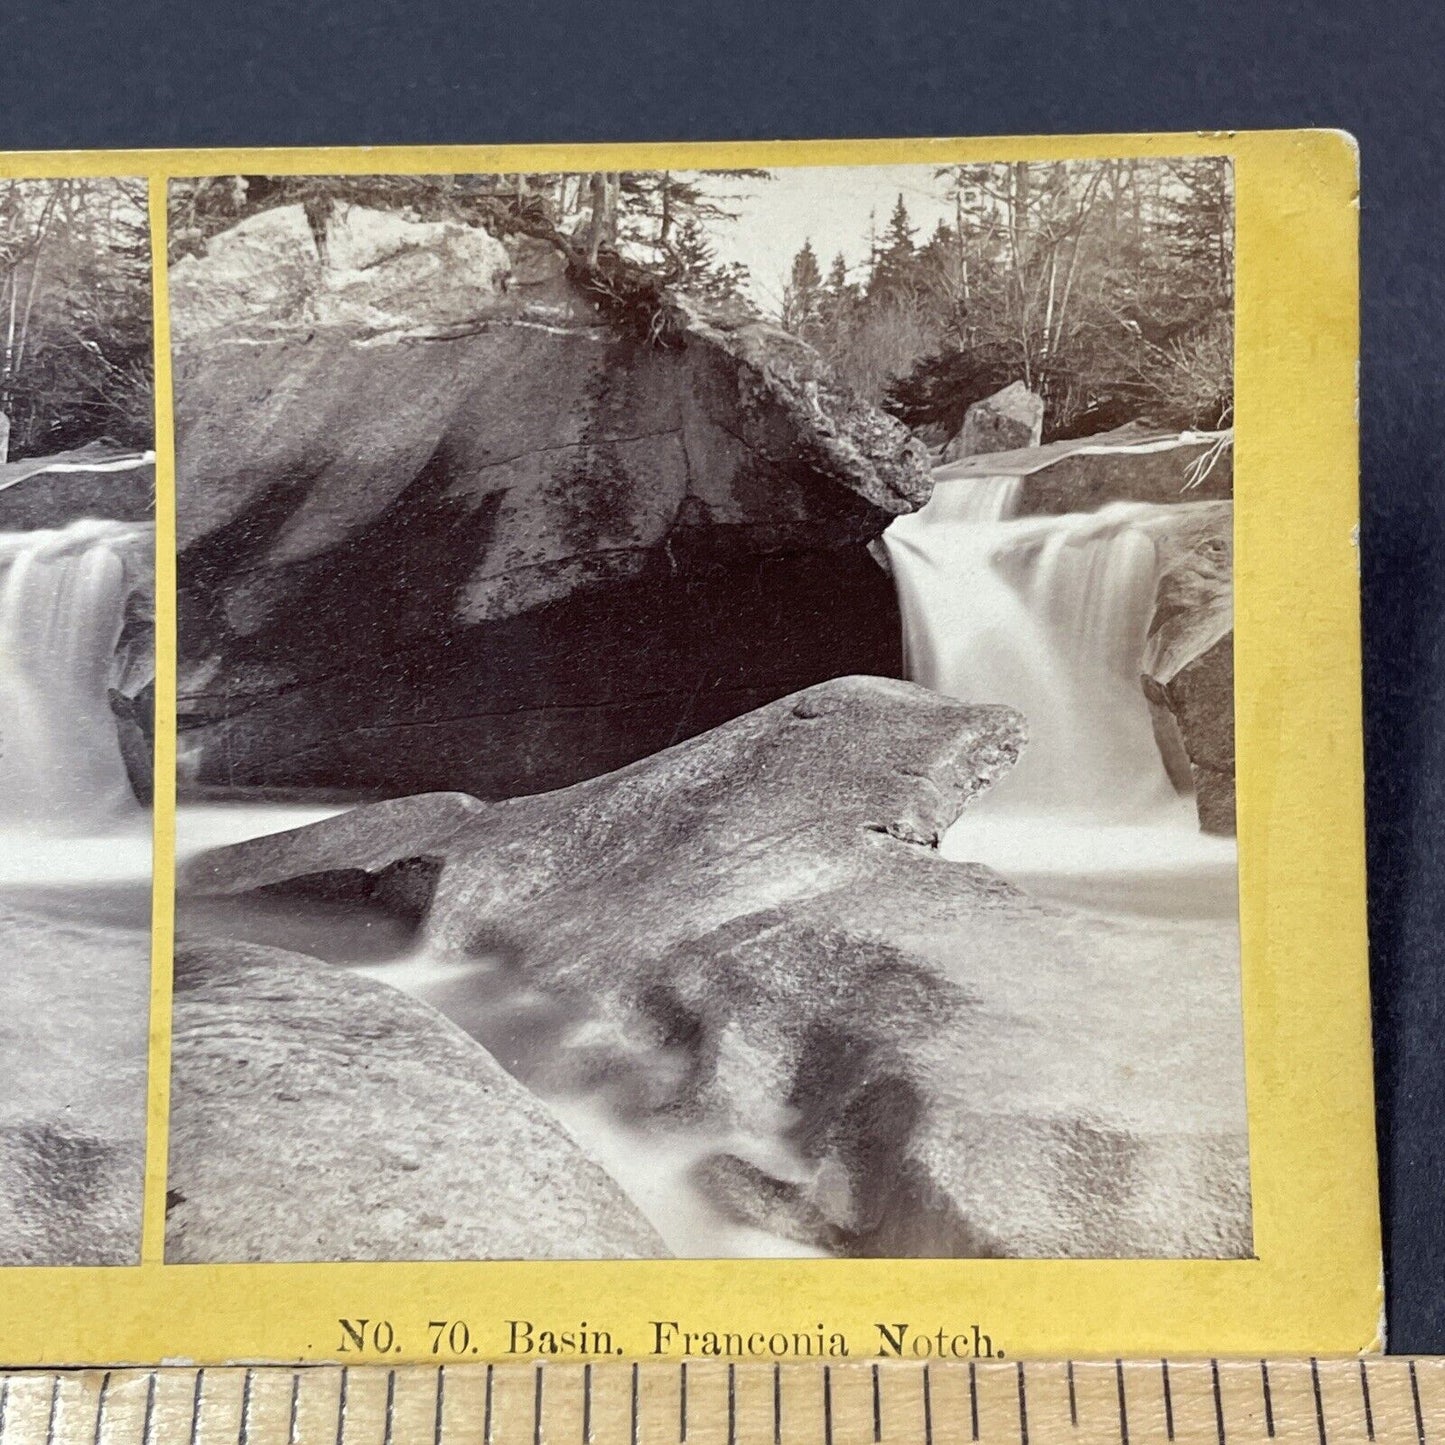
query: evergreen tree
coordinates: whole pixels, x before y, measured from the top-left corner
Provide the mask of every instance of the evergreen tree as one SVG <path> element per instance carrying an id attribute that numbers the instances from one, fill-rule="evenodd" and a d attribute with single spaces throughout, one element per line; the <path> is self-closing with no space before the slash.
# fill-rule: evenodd
<path id="1" fill-rule="evenodd" d="M 794 257 L 782 304 L 782 324 L 797 335 L 809 340 L 814 338 L 822 322 L 825 297 L 822 273 L 810 240 L 805 238 L 804 244 Z"/>
<path id="2" fill-rule="evenodd" d="M 668 280 L 677 290 L 707 304 L 729 308 L 750 307 L 746 298 L 747 270 L 741 263 L 719 263 L 715 249 L 697 217 L 688 217 L 677 228 L 671 247 L 671 263 Z"/>
<path id="3" fill-rule="evenodd" d="M 912 224 L 901 192 L 881 238 L 875 245 L 868 291 L 870 298 L 895 301 L 912 299 L 917 283 L 916 255 L 913 239 L 917 230 Z"/>
<path id="4" fill-rule="evenodd" d="M 935 435 L 955 431 L 968 404 L 1018 379 L 1045 397 L 1045 436 L 1081 435 L 1144 416 L 1166 425 L 1215 427 L 1232 414 L 1233 207 L 1229 162 L 1221 158 L 975 164 L 941 168 L 938 199 L 953 204 L 954 215 L 936 222 L 922 244 L 901 193 L 881 229 L 869 216 L 864 285 L 849 284 L 846 260 L 836 259 L 821 286 L 818 322 L 802 321 L 791 278 L 783 320 L 802 329 L 849 385 Z"/>

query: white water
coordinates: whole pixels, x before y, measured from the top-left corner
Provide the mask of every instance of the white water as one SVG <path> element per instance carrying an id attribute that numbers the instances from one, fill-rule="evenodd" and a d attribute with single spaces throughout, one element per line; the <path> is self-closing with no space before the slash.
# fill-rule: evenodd
<path id="1" fill-rule="evenodd" d="M 910 679 L 965 701 L 1008 703 L 1027 719 L 1029 742 L 1016 768 L 966 811 L 942 841 L 944 856 L 988 863 L 1020 886 L 1060 901 L 1116 913 L 1228 918 L 1235 910 L 1234 841 L 1200 834 L 1191 797 L 1178 795 L 1164 768 L 1140 682 L 1141 663 L 1157 585 L 1156 547 L 1146 525 L 1168 513 L 1164 506 L 1113 502 L 1093 514 L 1011 518 L 1020 483 L 1016 477 L 941 480 L 924 509 L 894 521 L 884 536 L 904 618 L 906 670 Z"/>
<path id="2" fill-rule="evenodd" d="M 148 557 L 151 529 L 143 525 L 91 520 L 75 522 L 62 529 L 0 534 L 0 822 L 69 834 L 120 818 L 135 807 L 116 739 L 116 720 L 107 701 L 107 688 L 117 682 L 115 654 L 124 618 L 124 604 L 137 567 Z"/>
<path id="3" fill-rule="evenodd" d="M 127 778 L 107 690 L 121 684 L 124 659 L 117 657 L 127 596 L 153 565 L 153 527 L 143 524 L 87 519 L 56 529 L 0 534 L 0 884 L 28 887 L 149 884 L 150 820 L 135 799 Z"/>

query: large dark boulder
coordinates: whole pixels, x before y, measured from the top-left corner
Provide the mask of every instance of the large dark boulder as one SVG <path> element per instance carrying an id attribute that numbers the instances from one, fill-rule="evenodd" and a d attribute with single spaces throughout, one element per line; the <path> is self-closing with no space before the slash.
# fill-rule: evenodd
<path id="1" fill-rule="evenodd" d="M 656 1257 L 666 1252 L 650 1225 L 543 1105 L 450 1021 L 388 986 L 295 954 L 235 944 L 182 940 L 176 956 L 166 1256 L 169 1262 L 236 1262 Z"/>
<path id="2" fill-rule="evenodd" d="M 612 769 L 806 684 L 847 671 L 900 671 L 900 628 L 892 587 L 865 550 L 892 517 L 921 503 L 931 487 L 924 449 L 898 423 L 836 389 L 812 350 L 767 325 L 715 325 L 676 305 L 657 337 L 607 325 L 534 256 L 518 250 L 519 285 L 438 286 L 444 312 L 433 319 L 410 289 L 411 328 L 360 328 L 334 280 L 313 283 L 310 304 L 258 315 L 232 304 L 185 319 L 186 297 L 205 297 L 208 266 L 220 285 L 240 266 L 267 276 L 264 245 L 187 263 L 175 358 L 179 504 L 181 754 L 199 784 L 307 786 L 393 794 L 447 785 L 494 798 L 551 788 Z M 366 314 L 394 318 L 398 299 L 379 281 Z"/>
<path id="3" fill-rule="evenodd" d="M 1235 833 L 1235 758 L 1233 640 L 1233 505 L 1227 501 L 1175 508 L 1151 526 L 1159 556 L 1159 582 L 1143 660 L 1141 680 L 1165 762 L 1178 783 L 1188 782 L 1194 792 L 1201 829 L 1207 833 Z"/>
<path id="4" fill-rule="evenodd" d="M 943 860 L 936 844 L 971 799 L 1011 767 L 1025 741 L 1022 719 L 1004 707 L 967 705 L 904 682 L 846 677 L 782 699 L 618 772 L 542 796 L 485 804 L 456 793 L 395 800 L 198 857 L 183 870 L 181 916 L 256 889 L 384 910 L 415 925 L 434 957 L 485 960 L 596 1021 L 576 1047 L 557 1049 L 531 1081 L 540 1089 L 588 1087 L 610 1095 L 616 1109 L 736 1127 L 781 1110 L 806 1177 L 778 1177 L 762 1162 L 722 1151 L 699 1166 L 710 1196 L 742 1218 L 840 1252 L 871 1255 L 1245 1255 L 1250 1241 L 1237 967 L 1234 951 L 1191 924 L 1145 926 L 1072 916 L 1026 897 L 983 866 Z"/>

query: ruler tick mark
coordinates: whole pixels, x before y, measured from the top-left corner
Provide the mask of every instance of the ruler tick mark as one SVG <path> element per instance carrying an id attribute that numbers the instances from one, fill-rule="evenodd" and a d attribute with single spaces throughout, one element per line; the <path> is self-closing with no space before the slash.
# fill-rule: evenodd
<path id="1" fill-rule="evenodd" d="M 781 1388 L 781 1365 L 775 1364 L 773 1370 L 773 1417 L 774 1429 L 773 1433 L 774 1445 L 781 1445 L 781 1429 L 782 1411 Z M 875 1403 L 876 1401 L 876 1384 L 877 1368 L 875 1364 L 874 1368 L 875 1390 Z"/>
<path id="2" fill-rule="evenodd" d="M 684 1361 L 680 1367 L 680 1389 L 679 1396 L 680 1430 L 679 1441 L 686 1442 L 688 1430 L 687 1405 L 687 1365 Z"/>
<path id="3" fill-rule="evenodd" d="M 933 1429 L 930 1368 L 926 1363 L 923 1368 L 923 1405 L 925 1445 L 933 1445 Z"/>
<path id="4" fill-rule="evenodd" d="M 299 1372 L 293 1372 L 289 1413 L 288 1436 L 288 1445 L 298 1445 L 298 1424 L 300 1377 Z"/>
<path id="5" fill-rule="evenodd" d="M 243 1385 L 241 1415 L 238 1432 L 238 1445 L 249 1445 L 251 1404 L 254 1378 L 254 1371 L 248 1367 L 243 1378 Z M 99 1418 L 97 1424 L 97 1445 L 99 1445 Z"/>
<path id="6" fill-rule="evenodd" d="M 976 1378 L 976 1362 L 970 1359 L 969 1366 L 969 1381 L 971 1424 L 971 1440 L 976 1443 L 979 1439 L 979 1417 Z"/>
<path id="7" fill-rule="evenodd" d="M 491 1445 L 493 1432 L 493 1423 L 494 1367 L 490 1362 L 486 1368 L 484 1403 L 484 1427 L 483 1431 L 484 1445 Z"/>
<path id="8" fill-rule="evenodd" d="M 153 1372 L 149 1375 L 142 1435 L 142 1445 L 153 1445 L 154 1410 L 157 1375 Z"/>
<path id="9" fill-rule="evenodd" d="M 1172 1394 L 1168 1362 L 1167 1358 L 1161 1361 L 1161 1369 L 1162 1387 L 1167 1439 L 1172 1442 L 1175 1438 L 1175 1430 L 1172 1399 Z"/>
<path id="10" fill-rule="evenodd" d="M 1368 1440 L 1372 1442 L 1376 1439 L 1369 1383 L 1365 1360 L 1361 1358 L 1359 1364 L 1361 1391 Z"/>
<path id="11" fill-rule="evenodd" d="M 11 1382 L 10 1377 L 6 1376 L 0 1386 L 0 1441 L 3 1441 L 8 1413 L 9 1398 Z M 151 1378 L 152 1389 L 154 1384 L 154 1374 Z M 149 1445 L 148 1441 L 143 1438 L 144 1445 Z"/>
<path id="12" fill-rule="evenodd" d="M 341 1371 L 338 1416 L 336 1436 L 336 1445 L 343 1445 L 349 1398 L 349 1367 L 343 1366 Z"/>
<path id="13" fill-rule="evenodd" d="M 1213 1395 L 1218 1445 L 1226 1445 L 1226 1432 L 1222 1401 L 1222 1394 L 1219 1368 L 1217 1359 L 1210 1359 Z"/>
<path id="14" fill-rule="evenodd" d="M 46 1445 L 54 1445 L 55 1432 L 60 1388 L 60 1378 L 58 1374 L 53 1377 L 46 1434 Z M 192 1440 L 195 1438 L 193 1421 Z"/>
<path id="15" fill-rule="evenodd" d="M 1425 1445 L 1425 1433 L 1415 1363 L 1413 1359 L 1409 1362 L 1409 1377 L 1410 1381 L 1417 1440 L 1417 1445 Z"/>
<path id="16" fill-rule="evenodd" d="M 1066 1368 L 1070 1420 L 1071 1426 L 1076 1428 L 1078 1424 L 1077 1403 L 1073 1360 L 1068 1360 Z M 976 1431 L 973 1439 L 977 1439 Z"/>
<path id="17" fill-rule="evenodd" d="M 1319 1445 L 1328 1445 L 1327 1438 L 1318 1365 L 1317 1359 L 1311 1356 L 1310 1367 Z"/>
<path id="18" fill-rule="evenodd" d="M 199 1434 L 200 1412 L 203 1397 L 205 1369 L 198 1369 L 193 1389 L 193 1397 L 189 1438 L 191 1445 L 195 1445 Z M 340 1437 L 338 1431 L 338 1442 Z"/>
<path id="19" fill-rule="evenodd" d="M 583 1380 L 583 1406 L 582 1437 L 583 1445 L 591 1445 L 592 1437 L 592 1367 L 590 1362 L 584 1365 Z"/>
<path id="20" fill-rule="evenodd" d="M 1021 1360 L 1016 1363 L 1019 1416 L 1019 1431 L 1021 1445 L 1028 1445 L 1029 1439 L 1024 1366 Z"/>
<path id="21" fill-rule="evenodd" d="M 1276 1432 L 1273 1411 L 1271 1386 L 1267 1363 L 1263 1358 L 1260 1363 L 1262 1391 L 1265 1414 L 1266 1431 L 1269 1438 L 1274 1438 Z"/>
<path id="22" fill-rule="evenodd" d="M 634 1362 L 631 1369 L 630 1416 L 630 1437 L 631 1445 L 638 1445 L 639 1433 L 639 1365 Z"/>
<path id="23" fill-rule="evenodd" d="M 142 1445 L 153 1445 L 154 1410 L 157 1375 L 153 1372 L 149 1375 L 142 1435 Z"/>
<path id="24" fill-rule="evenodd" d="M 543 1382 L 544 1378 L 542 1366 L 535 1367 L 533 1445 L 541 1445 L 542 1428 Z"/>
<path id="25" fill-rule="evenodd" d="M 445 1396 L 445 1365 L 438 1366 L 435 1401 L 434 1420 L 433 1445 L 442 1445 Z"/>
<path id="26" fill-rule="evenodd" d="M 387 1373 L 387 1386 L 384 1415 L 383 1445 L 392 1445 L 394 1429 L 394 1415 L 396 1378 L 394 1369 L 389 1369 Z"/>
<path id="27" fill-rule="evenodd" d="M 831 1371 L 829 1366 L 825 1365 L 823 1374 L 824 1431 L 825 1445 L 833 1445 Z"/>
<path id="28" fill-rule="evenodd" d="M 102 1432 L 107 1395 L 112 1374 L 108 1370 L 103 1374 L 98 1396 L 94 1432 L 94 1445 L 100 1445 L 102 1437 Z"/>
<path id="29" fill-rule="evenodd" d="M 727 1440 L 729 1445 L 736 1445 L 736 1418 L 735 1367 L 731 1362 L 728 1366 L 728 1389 L 727 1396 L 728 1418 Z"/>
<path id="30" fill-rule="evenodd" d="M 1117 1399 L 1120 1424 L 1120 1435 L 1121 1445 L 1129 1445 L 1129 1430 L 1125 1381 L 1122 1360 L 1115 1358 L 1116 1374 Z"/>
<path id="31" fill-rule="evenodd" d="M 882 1440 L 881 1425 L 881 1404 L 879 1366 L 875 1362 L 871 1368 L 872 1386 L 873 1438 L 875 1445 Z"/>

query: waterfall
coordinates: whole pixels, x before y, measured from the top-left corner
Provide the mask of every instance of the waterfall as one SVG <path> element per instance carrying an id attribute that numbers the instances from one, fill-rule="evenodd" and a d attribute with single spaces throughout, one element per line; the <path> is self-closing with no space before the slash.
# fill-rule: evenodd
<path id="1" fill-rule="evenodd" d="M 970 807 L 942 841 L 944 855 L 989 864 L 1023 887 L 1063 901 L 1130 912 L 1226 917 L 1234 907 L 1234 844 L 1199 834 L 1192 799 L 1178 795 L 1165 769 L 1139 676 L 1155 599 L 1159 563 L 1151 525 L 1168 516 L 1168 505 L 1114 502 L 1090 514 L 1013 517 L 1021 482 L 1016 477 L 944 477 L 923 509 L 895 520 L 883 536 L 903 615 L 905 666 L 910 679 L 965 701 L 1011 704 L 1027 718 L 1029 743 L 1013 771 Z"/>
<path id="2" fill-rule="evenodd" d="M 62 528 L 0 534 L 0 828 L 24 836 L 89 836 L 134 820 L 139 810 L 127 778 L 108 690 L 121 684 L 124 659 L 118 655 L 128 595 L 144 586 L 152 565 L 153 529 L 149 524 L 78 519 Z M 27 845 L 19 839 L 5 847 L 18 851 Z"/>
<path id="3" fill-rule="evenodd" d="M 1175 797 L 1157 746 L 1138 674 L 1157 584 L 1155 543 L 1140 524 L 1161 510 L 1148 504 L 1112 503 L 1096 513 L 1010 519 L 1006 515 L 1018 478 L 942 483 L 924 509 L 896 521 L 885 535 L 905 623 L 905 657 L 909 678 L 964 700 L 1008 703 L 1026 716 L 1031 741 L 1014 774 L 999 790 L 1007 805 L 1086 814 L 1100 820 L 1128 820 L 1165 806 Z"/>

